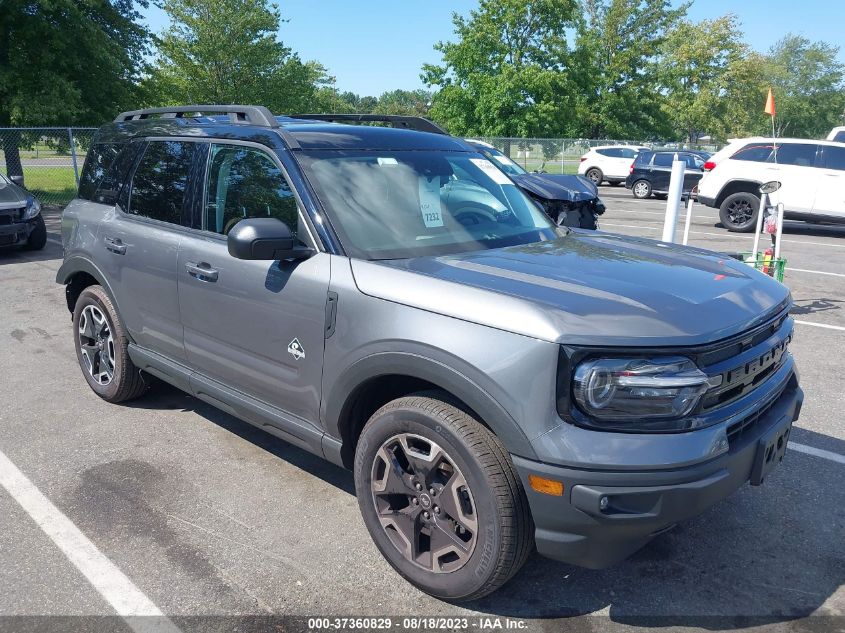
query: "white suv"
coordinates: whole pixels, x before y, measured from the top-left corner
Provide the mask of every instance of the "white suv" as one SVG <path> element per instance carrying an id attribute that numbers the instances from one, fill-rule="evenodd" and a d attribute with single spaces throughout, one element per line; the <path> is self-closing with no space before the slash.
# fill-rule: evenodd
<path id="1" fill-rule="evenodd" d="M 773 202 L 785 204 L 785 218 L 813 222 L 845 224 L 845 143 L 799 139 L 776 139 L 754 138 L 736 144 L 736 149 L 730 156 L 721 158 L 701 180 L 698 189 L 698 202 L 720 209 L 720 219 L 724 227 L 731 231 L 750 232 L 754 230 L 760 201 L 759 186 L 766 181 L 781 181 L 781 187 L 773 197 Z"/>
<path id="2" fill-rule="evenodd" d="M 585 176 L 597 185 L 605 181 L 612 185 L 616 185 L 624 182 L 636 157 L 639 152 L 648 148 L 640 146 L 618 145 L 593 147 L 581 157 L 577 174 Z"/>

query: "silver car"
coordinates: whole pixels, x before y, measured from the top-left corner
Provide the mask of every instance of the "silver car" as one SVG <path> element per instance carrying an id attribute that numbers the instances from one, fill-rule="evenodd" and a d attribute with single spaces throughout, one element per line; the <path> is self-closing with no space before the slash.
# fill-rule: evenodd
<path id="1" fill-rule="evenodd" d="M 471 146 L 416 118 L 383 117 L 394 129 L 276 116 L 258 106 L 187 106 L 125 113 L 99 130 L 86 160 L 79 197 L 66 208 L 61 224 L 66 256 L 56 278 L 65 288 L 78 362 L 91 389 L 110 403 L 140 397 L 152 375 L 352 472 L 363 520 L 379 550 L 400 575 L 431 595 L 450 600 L 477 599 L 508 582 L 532 552 L 591 568 L 618 563 L 671 525 L 700 513 L 746 483 L 761 485 L 781 460 L 804 397 L 788 346 L 792 337 L 791 298 L 786 287 L 740 262 L 709 251 L 555 225 L 504 172 Z M 783 491 L 766 491 L 776 503 Z"/>

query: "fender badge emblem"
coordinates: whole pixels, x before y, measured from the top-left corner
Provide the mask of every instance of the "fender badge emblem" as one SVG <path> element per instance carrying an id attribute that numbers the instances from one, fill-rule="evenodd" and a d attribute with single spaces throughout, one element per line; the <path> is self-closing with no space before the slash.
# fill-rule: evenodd
<path id="1" fill-rule="evenodd" d="M 296 360 L 300 360 L 305 358 L 305 351 L 301 344 L 298 340 L 298 338 L 294 338 L 288 345 L 287 350 Z"/>

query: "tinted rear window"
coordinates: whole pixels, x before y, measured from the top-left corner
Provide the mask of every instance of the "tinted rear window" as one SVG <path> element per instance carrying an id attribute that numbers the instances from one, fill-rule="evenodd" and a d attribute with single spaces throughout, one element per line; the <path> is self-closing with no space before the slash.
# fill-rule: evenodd
<path id="1" fill-rule="evenodd" d="M 653 166 L 662 167 L 671 167 L 674 160 L 674 154 L 666 153 L 659 153 L 654 156 Z"/>
<path id="2" fill-rule="evenodd" d="M 620 150 L 616 148 L 608 148 L 604 149 L 599 149 L 595 151 L 602 155 L 609 157 L 615 157 L 617 158 L 621 156 Z"/>
<path id="3" fill-rule="evenodd" d="M 730 159 L 755 162 L 767 162 L 772 153 L 773 145 L 771 144 L 762 144 L 757 143 L 747 145 L 735 153 Z"/>
<path id="4" fill-rule="evenodd" d="M 117 157 L 122 147 L 122 144 L 112 144 L 98 143 L 91 146 L 86 157 L 79 183 L 78 197 L 89 200 L 93 200 L 98 186 Z"/>
<path id="5" fill-rule="evenodd" d="M 845 131 L 840 131 L 834 136 L 833 140 L 839 142 L 845 142 Z"/>
<path id="6" fill-rule="evenodd" d="M 185 200 L 193 159 L 196 152 L 202 149 L 199 143 L 176 141 L 154 141 L 149 143 L 138 165 L 133 177 L 128 212 L 134 214 L 174 224 L 192 226 L 186 210 Z"/>
<path id="7" fill-rule="evenodd" d="M 773 163 L 775 159 L 778 164 L 810 167 L 814 166 L 818 145 L 814 144 L 796 143 L 787 143 L 779 146 L 776 156 L 774 154 L 770 159 Z"/>
<path id="8" fill-rule="evenodd" d="M 824 160 L 823 164 L 825 168 L 845 171 L 845 147 L 825 146 L 824 151 Z"/>

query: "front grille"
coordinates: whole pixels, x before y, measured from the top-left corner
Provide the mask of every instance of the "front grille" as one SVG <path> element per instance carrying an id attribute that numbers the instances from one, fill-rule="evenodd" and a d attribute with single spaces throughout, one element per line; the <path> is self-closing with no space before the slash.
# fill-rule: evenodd
<path id="1" fill-rule="evenodd" d="M 749 415 L 742 419 L 729 425 L 726 431 L 728 441 L 731 446 L 747 431 L 751 429 L 765 416 L 766 416 L 782 395 L 786 388 L 785 384 L 769 402 Z"/>
<path id="2" fill-rule="evenodd" d="M 19 209 L 12 210 L 0 211 L 0 226 L 4 226 L 16 223 L 20 220 L 21 214 Z"/>

